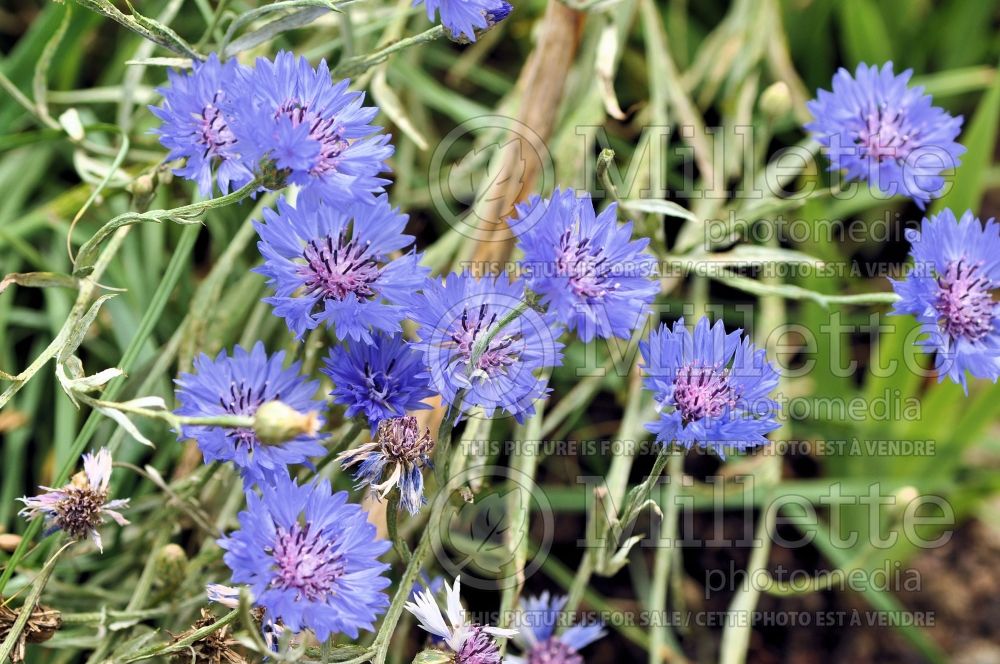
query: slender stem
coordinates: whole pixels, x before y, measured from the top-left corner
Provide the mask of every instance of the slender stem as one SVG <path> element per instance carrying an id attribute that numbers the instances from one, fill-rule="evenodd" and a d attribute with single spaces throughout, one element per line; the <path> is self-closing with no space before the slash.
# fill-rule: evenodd
<path id="1" fill-rule="evenodd" d="M 158 223 L 165 220 L 173 220 L 179 223 L 195 223 L 201 213 L 240 201 L 256 192 L 261 187 L 261 181 L 254 179 L 243 187 L 224 196 L 194 203 L 176 208 L 155 210 L 143 212 L 127 212 L 111 219 L 80 247 L 74 266 L 74 274 L 78 276 L 87 274 L 91 269 L 92 262 L 104 240 L 118 229 L 129 225 L 146 222 Z"/>
<path id="2" fill-rule="evenodd" d="M 596 166 L 596 174 L 606 193 L 615 201 L 620 201 L 620 196 L 616 187 L 610 177 L 610 166 L 614 163 L 615 153 L 613 149 L 604 148 L 598 156 Z"/>
<path id="3" fill-rule="evenodd" d="M 214 633 L 220 629 L 236 621 L 240 614 L 239 608 L 234 610 L 209 625 L 194 631 L 184 638 L 177 641 L 159 645 L 143 650 L 124 660 L 122 664 L 128 664 L 158 656 L 186 650 L 192 644 Z"/>
<path id="4" fill-rule="evenodd" d="M 392 54 L 418 44 L 434 41 L 446 35 L 444 26 L 438 25 L 418 34 L 394 42 L 376 51 L 347 59 L 334 70 L 333 77 L 340 78 L 354 76 L 367 70 L 374 66 L 387 60 Z"/>
<path id="5" fill-rule="evenodd" d="M 388 534 L 395 550 L 401 561 L 405 564 L 409 563 L 411 556 L 407 543 L 400 536 L 398 528 L 398 521 L 400 509 L 400 498 L 398 489 L 394 489 L 390 494 L 387 501 L 386 514 L 386 519 Z"/>
<path id="6" fill-rule="evenodd" d="M 669 451 L 668 473 L 669 481 L 664 499 L 665 503 L 661 505 L 662 516 L 659 544 L 654 557 L 654 567 L 649 596 L 648 609 L 654 617 L 666 615 L 666 601 L 668 584 L 671 574 L 680 574 L 681 570 L 671 570 L 671 563 L 674 557 L 679 510 L 679 502 L 677 498 L 682 480 L 684 453 L 679 450 Z M 670 642 L 675 645 L 668 621 L 663 619 L 658 627 L 655 622 L 650 634 L 649 663 L 654 664 L 664 661 L 665 653 L 664 644 Z"/>
<path id="7" fill-rule="evenodd" d="M 254 428 L 254 418 L 250 416 L 227 415 L 209 416 L 184 416 L 176 415 L 170 411 L 153 409 L 133 406 L 122 402 L 112 402 L 95 399 L 84 394 L 77 393 L 75 397 L 93 407 L 111 409 L 165 422 L 175 428 L 183 425 L 190 426 L 213 426 L 233 428 Z"/>

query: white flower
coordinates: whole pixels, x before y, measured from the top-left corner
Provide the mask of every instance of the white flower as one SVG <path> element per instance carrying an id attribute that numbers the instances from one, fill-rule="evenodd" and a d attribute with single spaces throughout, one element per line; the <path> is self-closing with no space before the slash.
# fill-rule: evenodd
<path id="1" fill-rule="evenodd" d="M 421 592 L 416 593 L 415 601 L 406 603 L 405 608 L 417 618 L 422 629 L 442 639 L 455 653 L 460 653 L 467 639 L 477 630 L 495 637 L 513 637 L 518 630 L 476 625 L 466 621 L 466 613 L 460 601 L 460 578 L 456 577 L 454 584 L 450 587 L 445 581 L 444 585 L 446 596 L 446 620 L 432 591 L 428 588 Z"/>

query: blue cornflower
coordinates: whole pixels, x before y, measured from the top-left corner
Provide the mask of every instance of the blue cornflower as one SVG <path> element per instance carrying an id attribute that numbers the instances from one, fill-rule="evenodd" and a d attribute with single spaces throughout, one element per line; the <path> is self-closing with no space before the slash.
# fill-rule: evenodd
<path id="1" fill-rule="evenodd" d="M 295 208 L 282 199 L 278 201 L 277 210 L 264 209 L 265 223 L 255 223 L 260 239 L 258 246 L 265 263 L 254 270 L 266 276 L 276 295 L 265 299 L 299 338 L 322 322 L 333 327 L 338 338 L 373 343 L 372 329 L 393 333 L 399 331 L 407 309 L 397 303 L 422 285 L 429 270 L 419 265 L 421 255 L 411 252 L 392 260 L 390 254 L 411 245 L 414 237 L 402 233 L 408 217 L 389 205 L 387 196 L 381 195 L 371 205 L 358 202 L 338 207 L 300 202 Z"/>
<path id="2" fill-rule="evenodd" d="M 475 42 L 480 33 L 487 31 L 507 18 L 513 9 L 512 5 L 504 0 L 414 0 L 413 7 L 425 2 L 428 20 L 435 21 L 435 13 L 439 13 L 441 22 L 455 40 L 462 41 Z"/>
<path id="3" fill-rule="evenodd" d="M 253 69 L 241 70 L 236 93 L 227 97 L 234 131 L 240 140 L 241 149 L 249 163 L 258 164 L 265 159 L 273 160 L 275 166 L 286 173 L 287 182 L 301 186 L 301 199 L 310 202 L 322 201 L 339 206 L 359 201 L 370 201 L 373 193 L 381 192 L 389 181 L 378 176 L 389 169 L 385 161 L 394 153 L 388 135 L 376 134 L 380 127 L 370 124 L 378 112 L 377 108 L 363 106 L 364 93 L 349 91 L 349 79 L 333 83 L 325 60 L 315 69 L 303 58 L 297 58 L 291 52 L 279 52 L 273 61 L 259 57 Z"/>
<path id="4" fill-rule="evenodd" d="M 696 325 L 693 335 L 684 325 L 683 318 L 675 322 L 672 330 L 665 325 L 650 334 L 649 342 L 639 343 L 645 370 L 644 387 L 653 394 L 659 418 L 646 426 L 663 445 L 675 442 L 687 448 L 700 444 L 723 457 L 727 448 L 742 450 L 766 443 L 766 434 L 780 426 L 777 420 L 778 403 L 769 396 L 778 383 L 779 376 L 767 359 L 764 349 L 756 349 L 750 339 L 742 337 L 742 329 L 727 334 L 721 321 L 710 327 L 708 319 L 703 317 Z"/>
<path id="5" fill-rule="evenodd" d="M 366 514 L 358 505 L 347 503 L 347 492 L 331 493 L 330 483 L 324 479 L 300 485 L 283 474 L 275 474 L 273 483 L 262 485 L 260 496 L 253 492 L 247 494 L 247 509 L 238 515 L 240 529 L 218 542 L 225 551 L 224 562 L 232 569 L 232 582 L 248 584 L 256 605 L 265 609 L 264 622 L 279 623 L 295 633 L 310 628 L 321 643 L 339 632 L 356 639 L 360 629 L 372 630 L 374 622 L 388 605 L 388 597 L 382 591 L 390 582 L 381 574 L 390 567 L 377 559 L 391 546 L 387 540 L 376 540 L 376 528 L 367 521 Z"/>
<path id="6" fill-rule="evenodd" d="M 346 469 L 358 463 L 355 478 L 359 487 L 369 486 L 378 498 L 385 498 L 394 487 L 398 487 L 400 494 L 400 504 L 411 514 L 416 514 L 424 503 L 422 469 L 432 465 L 430 456 L 434 443 L 426 427 L 422 433 L 415 417 L 409 416 L 381 420 L 372 441 L 352 450 L 341 453 L 336 459 Z"/>
<path id="7" fill-rule="evenodd" d="M 299 363 L 283 369 L 284 351 L 268 356 L 261 342 L 257 342 L 249 353 L 240 346 L 236 346 L 231 357 L 223 349 L 214 360 L 203 353 L 194 362 L 195 373 L 183 373 L 177 381 L 177 396 L 180 406 L 174 413 L 186 416 L 253 415 L 263 403 L 279 400 L 299 412 L 320 411 L 324 403 L 313 398 L 318 388 L 318 381 L 308 381 L 301 376 Z M 192 438 L 196 440 L 206 461 L 232 461 L 249 482 L 258 482 L 276 473 L 283 474 L 287 465 L 306 462 L 311 457 L 321 455 L 326 451 L 315 435 L 305 434 L 281 444 L 263 444 L 252 428 L 238 428 L 195 426 L 182 426 L 179 436 L 183 439 Z"/>
<path id="8" fill-rule="evenodd" d="M 84 470 L 72 477 L 71 481 L 61 488 L 40 487 L 46 492 L 34 497 L 23 497 L 19 499 L 25 506 L 18 514 L 30 520 L 43 517 L 46 527 L 45 535 L 61 530 L 74 539 L 81 539 L 89 536 L 99 551 L 103 552 L 102 541 L 99 529 L 107 516 L 122 527 L 130 523 L 118 511 L 128 507 L 129 499 L 108 500 L 113 457 L 108 449 L 102 448 L 95 454 L 84 454 L 82 458 Z"/>
<path id="9" fill-rule="evenodd" d="M 222 64 L 213 52 L 206 61 L 194 65 L 193 71 L 188 73 L 168 72 L 169 87 L 156 89 L 163 97 L 163 107 L 148 107 L 163 122 L 156 131 L 162 145 L 170 150 L 167 160 L 186 159 L 184 166 L 175 169 L 174 173 L 196 182 L 202 196 L 210 196 L 213 190 L 213 169 L 220 190 L 224 193 L 247 184 L 254 176 L 241 158 L 241 146 L 231 127 L 231 119 L 222 109 L 225 101 L 232 93 L 238 72 L 243 68 L 232 59 Z"/>
<path id="10" fill-rule="evenodd" d="M 923 87 L 907 88 L 913 70 L 907 70 L 897 76 L 890 61 L 881 68 L 859 64 L 854 77 L 842 67 L 833 78 L 832 91 L 819 90 L 817 99 L 807 104 L 815 119 L 806 127 L 817 141 L 828 150 L 832 171 L 845 170 L 847 180 L 866 180 L 878 190 L 888 195 L 903 194 L 913 199 L 922 210 L 932 198 L 940 197 L 945 185 L 941 172 L 958 166 L 965 148 L 955 141 L 963 122 L 962 116 L 953 117 L 943 109 L 933 106 L 931 96 L 923 94 Z"/>
<path id="11" fill-rule="evenodd" d="M 894 304 L 894 314 L 914 314 L 928 337 L 920 343 L 936 351 L 935 363 L 940 382 L 946 376 L 967 390 L 966 373 L 996 382 L 1000 373 L 1000 304 L 995 297 L 1000 286 L 1000 226 L 992 218 L 984 224 L 968 210 L 958 220 L 949 208 L 939 214 L 923 219 L 920 230 L 908 229 L 905 234 L 910 243 L 914 266 L 905 279 L 891 283 L 901 299 Z"/>
<path id="12" fill-rule="evenodd" d="M 632 239 L 632 223 L 617 224 L 616 205 L 609 205 L 600 215 L 596 215 L 589 193 L 580 196 L 572 189 L 556 190 L 550 199 L 533 198 L 527 205 L 518 207 L 519 219 L 511 225 L 524 255 L 522 263 L 528 287 L 540 295 L 549 312 L 587 343 L 596 336 L 627 338 L 640 325 L 659 289 L 658 282 L 651 280 L 656 275 L 654 258 L 644 251 L 649 238 Z"/>
<path id="13" fill-rule="evenodd" d="M 576 624 L 555 635 L 555 629 L 560 623 L 560 617 L 568 598 L 564 596 L 552 597 L 547 591 L 538 596 L 523 598 L 512 623 L 519 628 L 519 633 L 512 638 L 523 651 L 523 656 L 508 656 L 505 661 L 509 664 L 534 664 L 538 662 L 549 664 L 583 664 L 583 659 L 579 651 L 607 634 L 600 622 Z"/>
<path id="14" fill-rule="evenodd" d="M 426 280 L 422 294 L 413 300 L 411 317 L 419 324 L 419 341 L 413 345 L 423 352 L 425 365 L 431 370 L 431 385 L 448 404 L 455 405 L 459 390 L 465 391 L 460 405 L 465 410 L 479 405 L 490 418 L 499 407 L 521 421 L 534 412 L 533 401 L 547 395 L 546 380 L 535 375 L 544 369 L 556 366 L 561 360 L 562 344 L 556 340 L 555 324 L 544 319 L 530 307 L 501 329 L 498 324 L 522 306 L 526 296 L 523 283 L 509 281 L 506 276 L 478 279 L 467 272 L 450 274 L 445 281 Z M 489 341 L 473 364 L 473 356 L 488 337 Z"/>
<path id="15" fill-rule="evenodd" d="M 363 412 L 374 433 L 381 419 L 404 416 L 407 411 L 428 408 L 422 401 L 435 393 L 428 387 L 429 373 L 423 363 L 423 356 L 398 334 L 391 336 L 379 333 L 368 343 L 354 343 L 332 346 L 322 371 L 335 383 L 331 395 L 335 402 L 347 407 L 346 417 L 352 418 Z"/>

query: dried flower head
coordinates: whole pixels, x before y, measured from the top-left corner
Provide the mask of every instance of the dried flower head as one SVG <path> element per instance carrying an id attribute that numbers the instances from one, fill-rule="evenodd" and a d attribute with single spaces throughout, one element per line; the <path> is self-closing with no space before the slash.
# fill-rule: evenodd
<path id="1" fill-rule="evenodd" d="M 84 471 L 77 474 L 60 490 L 42 486 L 46 493 L 31 498 L 25 497 L 19 498 L 26 506 L 18 513 L 29 520 L 41 517 L 45 519 L 47 526 L 46 535 L 61 529 L 73 539 L 81 539 L 88 535 L 99 550 L 103 552 L 102 541 L 98 529 L 107 516 L 123 527 L 129 523 L 118 511 L 128 506 L 129 499 L 108 500 L 108 491 L 112 466 L 111 452 L 104 447 L 95 454 L 83 454 Z"/>
<path id="2" fill-rule="evenodd" d="M 204 637 L 199 639 L 183 650 L 176 653 L 172 656 L 171 661 L 176 664 L 188 664 L 193 661 L 202 664 L 250 664 L 247 660 L 232 649 L 239 643 L 230 637 L 229 626 L 225 625 Z M 192 625 L 190 629 L 174 636 L 175 643 L 189 637 L 194 633 L 216 622 L 216 618 L 209 611 L 201 609 L 201 618 Z"/>
<path id="3" fill-rule="evenodd" d="M 421 431 L 415 417 L 409 416 L 382 420 L 379 424 L 374 440 L 357 448 L 340 454 L 337 459 L 345 469 L 360 463 L 355 475 L 359 487 L 368 486 L 381 497 L 385 497 L 395 485 L 399 487 L 402 506 L 412 514 L 416 513 L 424 502 L 422 468 L 431 465 L 430 454 L 435 445 L 428 428 Z"/>
<path id="4" fill-rule="evenodd" d="M 11 653 L 11 663 L 18 664 L 25 660 L 26 643 L 39 643 L 49 640 L 62 625 L 61 615 L 59 611 L 40 605 L 36 605 L 17 640 Z M 20 614 L 20 609 L 14 610 L 6 606 L 0 598 L 0 643 L 6 639 L 12 626 Z"/>

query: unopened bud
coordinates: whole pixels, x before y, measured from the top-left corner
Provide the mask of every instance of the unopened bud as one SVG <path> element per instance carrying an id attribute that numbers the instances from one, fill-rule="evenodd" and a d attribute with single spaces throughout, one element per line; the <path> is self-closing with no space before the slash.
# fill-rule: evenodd
<path id="1" fill-rule="evenodd" d="M 776 119 L 784 117 L 791 109 L 791 100 L 790 91 L 786 83 L 779 81 L 772 84 L 765 89 L 761 95 L 760 100 L 760 107 L 762 111 L 772 119 Z"/>
<path id="2" fill-rule="evenodd" d="M 129 184 L 127 188 L 134 196 L 141 197 L 150 195 L 154 190 L 156 182 L 153 174 L 149 173 L 145 173 L 137 177 Z"/>
<path id="3" fill-rule="evenodd" d="M 417 654 L 412 661 L 412 664 L 449 664 L 455 661 L 454 655 L 437 649 L 427 649 Z"/>
<path id="4" fill-rule="evenodd" d="M 176 544 L 171 543 L 163 546 L 156 554 L 154 565 L 156 574 L 156 585 L 163 588 L 172 589 L 179 587 L 183 582 L 187 573 L 188 559 L 184 549 Z"/>
<path id="5" fill-rule="evenodd" d="M 265 157 L 260 163 L 258 176 L 263 187 L 271 191 L 277 191 L 285 187 L 291 172 L 289 169 L 279 168 L 273 160 Z"/>
<path id="6" fill-rule="evenodd" d="M 279 444 L 303 435 L 315 435 L 319 426 L 318 412 L 301 413 L 280 401 L 270 401 L 261 405 L 257 410 L 254 416 L 254 430 L 259 440 L 266 444 Z"/>

